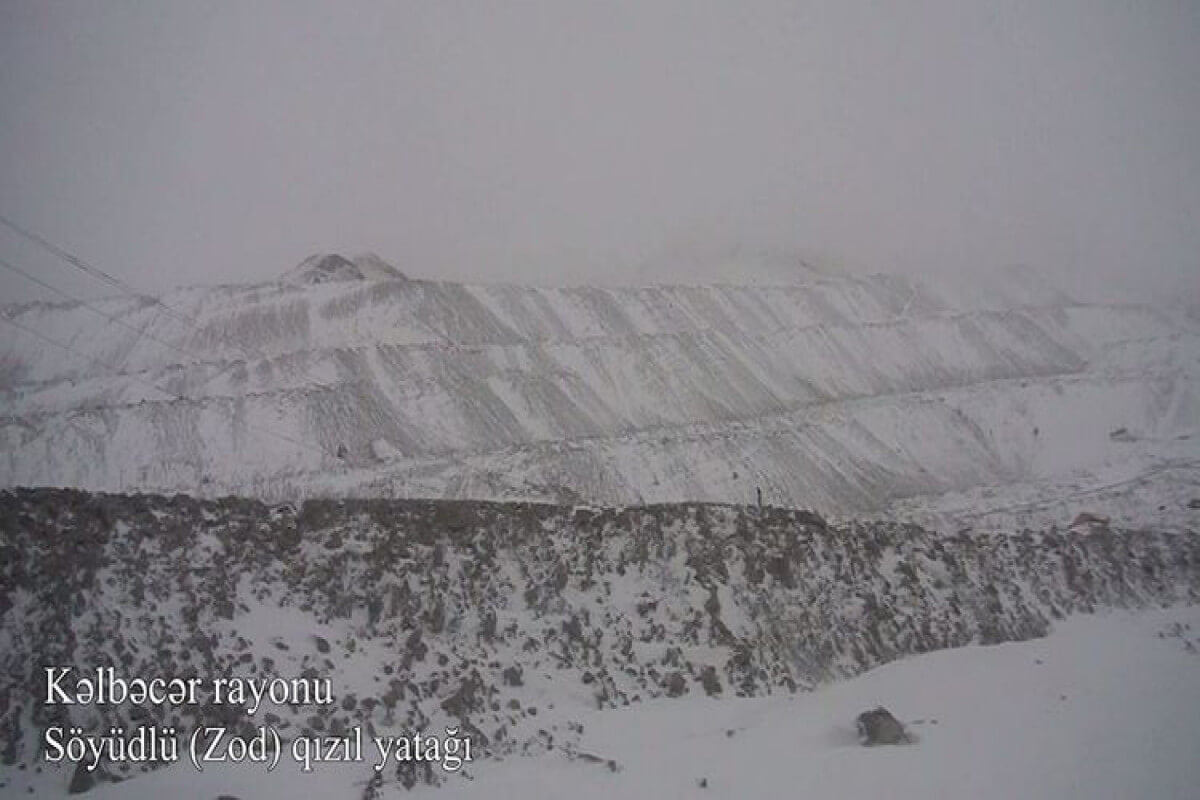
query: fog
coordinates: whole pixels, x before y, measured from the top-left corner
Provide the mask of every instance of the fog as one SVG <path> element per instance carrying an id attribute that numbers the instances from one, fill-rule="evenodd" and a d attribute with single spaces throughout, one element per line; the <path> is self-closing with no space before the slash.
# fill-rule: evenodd
<path id="1" fill-rule="evenodd" d="M 822 270 L 892 272 L 933 277 L 1028 264 L 1083 300 L 1200 299 L 1200 4 L 1186 0 L 1134 4 L 1092 0 L 968 3 L 946 0 L 893 4 L 853 2 L 347 2 L 8 2 L 0 3 L 0 213 L 142 290 L 160 292 L 176 285 L 270 280 L 313 252 L 377 253 L 411 276 L 484 282 L 621 284 L 669 280 L 773 280 L 801 260 Z M 112 292 L 5 229 L 0 229 L 0 257 L 80 296 Z M 0 298 L 7 301 L 49 296 L 13 273 L 0 270 Z"/>

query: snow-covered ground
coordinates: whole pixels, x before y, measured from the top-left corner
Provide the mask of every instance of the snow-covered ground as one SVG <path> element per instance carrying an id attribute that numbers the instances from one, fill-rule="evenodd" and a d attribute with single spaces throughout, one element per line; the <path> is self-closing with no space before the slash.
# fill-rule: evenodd
<path id="1" fill-rule="evenodd" d="M 1049 638 L 1017 643 L 967 647 L 903 659 L 852 679 L 788 697 L 716 700 L 694 693 L 677 700 L 661 699 L 617 710 L 585 712 L 564 692 L 556 712 L 584 723 L 576 750 L 601 759 L 573 758 L 560 751 L 472 765 L 448 777 L 441 787 L 419 787 L 410 793 L 394 784 L 383 786 L 382 797 L 479 798 L 750 798 L 1088 798 L 1195 798 L 1200 781 L 1196 744 L 1200 739 L 1200 606 L 1141 612 L 1110 612 L 1058 622 Z M 93 790 L 88 796 L 101 800 L 153 798 L 238 798 L 362 797 L 368 765 L 322 767 L 302 775 L 286 760 L 270 775 L 260 767 L 208 767 L 201 774 L 185 764 Z M 852 723 L 858 713 L 882 703 L 904 721 L 918 742 L 905 746 L 860 747 Z M 64 796 L 61 775 L 6 775 L 0 797 Z"/>
<path id="2" fill-rule="evenodd" d="M 1181 639 L 1157 639 L 1157 633 L 1176 621 L 1191 625 L 1193 647 L 1200 643 L 1200 608 L 1175 611 L 1073 618 L 1044 640 L 944 651 L 902 660 L 848 681 L 784 700 L 663 702 L 626 712 L 597 713 L 588 723 L 588 744 L 623 766 L 620 773 L 581 769 L 550 758 L 512 762 L 480 771 L 476 781 L 438 796 L 457 798 L 606 797 L 647 798 L 976 798 L 1194 798 L 1200 779 L 1196 748 L 1200 732 L 1200 651 L 1187 651 Z M 880 703 L 906 722 L 919 741 L 916 745 L 864 748 L 858 744 L 851 720 Z M 706 778 L 707 792 L 697 785 Z"/>

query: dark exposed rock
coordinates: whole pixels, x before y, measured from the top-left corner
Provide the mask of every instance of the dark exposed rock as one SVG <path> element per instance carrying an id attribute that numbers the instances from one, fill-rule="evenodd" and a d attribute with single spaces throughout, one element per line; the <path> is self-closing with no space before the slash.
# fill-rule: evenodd
<path id="1" fill-rule="evenodd" d="M 1110 521 L 1108 517 L 1090 512 L 1085 511 L 1078 514 L 1074 519 L 1069 527 L 1072 529 L 1107 526 Z"/>
<path id="2" fill-rule="evenodd" d="M 687 680 L 681 672 L 675 671 L 666 675 L 662 681 L 662 685 L 668 697 L 678 697 L 687 692 Z"/>
<path id="3" fill-rule="evenodd" d="M 90 790 L 96 784 L 96 777 L 93 771 L 89 771 L 85 763 L 81 761 L 77 763 L 73 772 L 71 780 L 68 787 L 68 794 L 81 794 Z"/>
<path id="4" fill-rule="evenodd" d="M 722 694 L 722 687 L 715 668 L 711 665 L 707 665 L 700 671 L 700 682 L 705 691 L 708 696 L 715 696 Z"/>
<path id="5" fill-rule="evenodd" d="M 881 706 L 862 713 L 856 718 L 856 726 L 860 741 L 863 745 L 909 744 L 910 739 L 903 726 L 886 708 Z"/>
<path id="6" fill-rule="evenodd" d="M 466 718 L 470 713 L 480 710 L 482 706 L 481 690 L 482 686 L 477 676 L 472 675 L 462 681 L 457 691 L 449 697 L 442 701 L 441 706 L 447 713 L 460 718 Z"/>
<path id="7" fill-rule="evenodd" d="M 507 686 L 518 687 L 523 685 L 523 671 L 519 665 L 511 665 L 503 670 L 502 675 L 503 682 Z"/>

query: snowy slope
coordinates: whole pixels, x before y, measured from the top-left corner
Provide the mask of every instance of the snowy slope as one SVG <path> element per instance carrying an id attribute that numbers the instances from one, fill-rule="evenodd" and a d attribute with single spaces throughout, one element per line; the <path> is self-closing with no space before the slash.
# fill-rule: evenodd
<path id="1" fill-rule="evenodd" d="M 1045 639 L 913 656 L 848 681 L 784 699 L 664 699 L 621 710 L 575 712 L 584 728 L 580 749 L 616 762 L 619 772 L 558 752 L 471 765 L 435 789 L 383 789 L 383 798 L 409 798 L 525 800 L 532 797 L 625 798 L 880 798 L 923 800 L 930 798 L 1127 800 L 1148 797 L 1170 800 L 1194 797 L 1200 773 L 1194 750 L 1200 725 L 1200 610 L 1192 608 L 1065 620 Z M 97 799 L 212 798 L 225 795 L 266 800 L 311 796 L 358 799 L 365 791 L 357 765 L 325 765 L 306 775 L 286 763 L 270 775 L 260 767 L 213 765 L 200 774 L 184 764 L 89 793 Z M 893 708 L 919 740 L 915 745 L 877 748 L 858 747 L 851 725 L 855 715 L 880 703 Z M 61 785 L 45 776 L 20 775 L 0 792 L 0 797 L 23 797 L 29 782 L 45 797 L 65 797 Z"/>
<path id="2" fill-rule="evenodd" d="M 1200 611 L 1193 609 L 1075 619 L 1060 624 L 1047 640 L 970 648 L 912 657 L 840 684 L 779 701 L 655 703 L 634 709 L 593 714 L 585 720 L 585 747 L 619 763 L 617 774 L 552 755 L 478 766 L 472 782 L 461 781 L 417 797 L 488 798 L 570 797 L 575 798 L 836 798 L 1054 798 L 1192 798 L 1200 779 L 1194 747 L 1200 733 Z M 919 741 L 912 746 L 865 748 L 858 745 L 851 723 L 856 715 L 882 702 L 902 716 Z M 1191 626 L 1182 638 L 1158 636 L 1183 625 Z"/>
<path id="3" fill-rule="evenodd" d="M 1200 539 L 1193 533 L 1100 529 L 1089 532 L 946 536 L 894 522 L 830 526 L 811 512 L 693 504 L 614 508 L 401 500 L 309 501 L 299 508 L 266 506 L 253 500 L 94 494 L 57 490 L 0 492 L 0 764 L 16 788 L 29 777 L 62 789 L 73 770 L 42 763 L 44 732 L 52 725 L 75 726 L 92 735 L 149 721 L 188 734 L 216 724 L 240 731 L 271 725 L 286 742 L 356 729 L 387 736 L 452 727 L 469 735 L 481 761 L 560 753 L 588 770 L 638 750 L 590 738 L 595 709 L 636 709 L 661 697 L 706 711 L 708 698 L 772 697 L 777 708 L 799 693 L 917 653 L 1041 637 L 1066 616 L 1110 609 L 1141 609 L 1200 603 Z M 42 705 L 41 670 L 47 665 L 70 665 L 84 674 L 107 664 L 133 676 L 321 677 L 330 680 L 333 703 L 272 705 L 255 713 L 204 697 L 189 706 Z M 877 698 L 909 719 L 933 712 L 954 719 L 948 707 L 900 695 Z M 383 789 L 447 777 L 387 769 Z M 138 767 L 105 766 L 106 777 L 140 780 Z M 820 726 L 847 724 L 848 707 L 820 718 Z M 748 707 L 736 703 L 711 713 L 730 721 Z M 352 780 L 367 781 L 371 764 L 357 763 Z M 670 776 L 684 787 L 698 775 Z"/>
<path id="4" fill-rule="evenodd" d="M 972 514 L 998 513 L 1039 502 L 1038 487 L 1057 486 L 1085 498 L 1115 472 L 1149 479 L 1187 497 L 1200 461 L 1200 321 L 1186 309 L 1079 305 L 1026 276 L 993 276 L 994 286 L 925 285 L 901 278 L 802 271 L 797 285 L 654 286 L 622 289 L 479 286 L 408 280 L 374 257 L 316 256 L 273 284 L 180 290 L 164 298 L 167 308 L 149 299 L 117 298 L 92 305 L 32 304 L 4 310 L 24 330 L 5 325 L 0 343 L 0 484 L 243 494 L 279 500 L 318 495 L 408 496 L 624 503 L 696 500 L 745 503 L 761 486 L 768 501 L 842 515 L 905 512 L 946 527 L 979 522 L 955 516 L 956 498 L 975 491 Z M 1128 524 L 1195 525 L 1187 505 L 1142 502 L 1131 492 L 1109 508 Z M 38 335 L 88 354 L 92 362 L 58 348 Z"/>

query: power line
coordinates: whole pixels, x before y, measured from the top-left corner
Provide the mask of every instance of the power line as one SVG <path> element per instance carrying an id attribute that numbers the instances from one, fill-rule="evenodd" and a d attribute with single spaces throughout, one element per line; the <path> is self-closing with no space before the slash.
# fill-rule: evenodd
<path id="1" fill-rule="evenodd" d="M 119 280 L 48 241 L 35 233 L 30 231 L 19 225 L 0 213 L 0 222 L 18 234 L 39 245 L 56 256 L 88 274 L 113 286 L 125 293 L 137 296 L 137 292 Z"/>
<path id="2" fill-rule="evenodd" d="M 124 373 L 116 366 L 97 357 L 86 354 L 73 347 L 46 336 L 35 330 L 18 322 L 8 315 L 0 315 L 0 320 L 17 328 L 49 344 L 72 353 L 84 359 L 100 365 L 147 387 L 176 399 L 186 402 L 192 400 L 185 395 L 163 388 L 134 374 Z M 269 435 L 297 446 L 326 456 L 331 455 L 326 450 L 262 426 L 252 425 L 247 422 L 245 427 Z"/>
<path id="3" fill-rule="evenodd" d="M 204 333 L 199 322 L 155 297 L 140 292 L 135 288 L 13 221 L 0 213 L 0 223 L 46 250 L 77 269 L 120 290 L 131 297 L 152 302 L 173 318 L 187 325 L 198 332 Z M 37 278 L 26 271 L 0 259 L 7 268 L 60 295 L 67 297 L 98 314 L 188 357 L 202 363 L 204 359 L 178 346 L 145 332 L 145 328 L 138 329 L 76 297 Z M 168 391 L 135 375 L 124 373 L 118 368 L 46 337 L 33 330 L 14 321 L 10 318 L 0 318 L 51 344 L 70 351 L 177 399 L 186 401 L 192 399 L 182 394 Z M 260 426 L 251 426 L 247 422 L 247 426 L 329 457 L 334 455 L 318 444 L 314 446 Z M 222 339 L 251 360 L 271 361 L 267 355 L 214 331 L 217 338 Z M 314 385 L 324 385 L 302 367 L 299 372 Z M 222 373 L 218 372 L 203 382 L 202 387 Z"/>
<path id="4" fill-rule="evenodd" d="M 0 266 L 31 281 L 42 287 L 74 302 L 111 322 L 158 343 L 163 346 L 199 362 L 204 363 L 205 359 L 198 355 L 147 332 L 149 324 L 142 328 L 138 328 L 111 314 L 105 312 L 90 303 L 44 281 L 6 260 L 0 256 Z"/>
<path id="5" fill-rule="evenodd" d="M 152 320 L 141 328 L 137 328 L 118 317 L 101 310 L 91 303 L 46 282 L 4 259 L 0 257 L 0 266 L 36 284 L 85 308 L 119 326 L 138 334 L 139 339 L 143 336 L 163 346 L 187 357 L 202 365 L 207 363 L 205 358 L 152 334 L 147 331 L 156 320 Z M 202 380 L 192 391 L 198 392 L 204 389 L 214 380 L 224 374 L 234 365 L 228 364 Z M 118 374 L 128 374 L 122 370 L 118 370 Z"/>
<path id="6" fill-rule="evenodd" d="M 198 321 L 164 302 L 159 298 L 141 292 L 127 283 L 98 268 L 13 221 L 0 213 L 0 223 L 79 270 L 120 290 L 122 294 L 149 301 L 162 308 L 169 316 L 201 333 L 205 333 Z M 240 352 L 249 360 L 270 361 L 270 357 L 261 351 L 243 344 L 214 330 L 212 334 Z M 299 372 L 313 384 L 322 385 L 321 381 L 312 376 L 306 369 L 300 367 Z"/>

